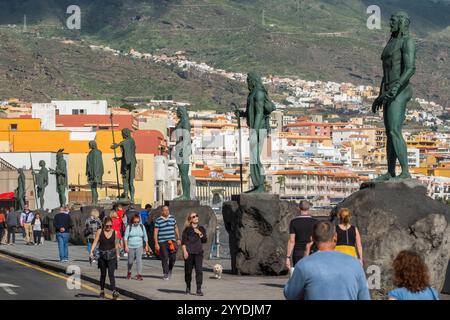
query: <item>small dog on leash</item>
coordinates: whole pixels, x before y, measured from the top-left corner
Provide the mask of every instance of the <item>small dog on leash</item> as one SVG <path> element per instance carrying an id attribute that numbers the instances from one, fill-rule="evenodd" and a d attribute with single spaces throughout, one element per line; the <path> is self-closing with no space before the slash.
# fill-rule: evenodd
<path id="1" fill-rule="evenodd" d="M 215 264 L 217 265 L 214 265 L 213 269 L 215 278 L 217 279 L 221 279 L 222 273 L 223 271 L 223 267 L 219 264 Z"/>

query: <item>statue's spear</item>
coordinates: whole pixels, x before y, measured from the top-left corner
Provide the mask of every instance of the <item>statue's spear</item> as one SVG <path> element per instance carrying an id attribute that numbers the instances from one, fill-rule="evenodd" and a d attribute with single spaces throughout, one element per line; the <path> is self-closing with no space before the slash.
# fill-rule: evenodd
<path id="1" fill-rule="evenodd" d="M 116 162 L 114 159 L 116 172 L 116 177 L 118 193 L 118 199 L 120 199 L 120 193 L 119 174 L 117 160 Z M 113 114 L 111 109 L 110 117 L 111 125 L 112 137 L 113 145 L 115 146 L 116 143 L 115 142 L 114 130 L 113 121 Z M 114 158 L 118 157 L 117 156 L 116 152 L 116 148 L 113 148 L 114 154 Z"/>
<path id="2" fill-rule="evenodd" d="M 241 122 L 239 113 L 239 109 L 237 105 L 234 102 L 230 105 L 234 106 L 235 111 L 237 115 L 238 131 L 239 155 L 240 179 L 240 189 L 242 194 L 243 192 L 243 167 L 242 156 L 242 152 L 241 145 L 242 147 L 241 140 L 242 142 L 241 129 Z"/>
<path id="3" fill-rule="evenodd" d="M 37 194 L 36 189 L 35 172 L 34 173 L 32 158 L 31 151 L 29 152 L 31 167 L 33 183 L 33 187 L 35 198 L 36 205 L 36 209 L 40 208 L 39 207 Z"/>

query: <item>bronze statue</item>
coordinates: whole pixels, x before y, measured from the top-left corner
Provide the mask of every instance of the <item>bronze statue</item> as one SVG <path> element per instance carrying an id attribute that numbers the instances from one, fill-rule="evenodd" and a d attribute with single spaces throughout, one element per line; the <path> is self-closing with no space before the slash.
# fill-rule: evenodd
<path id="1" fill-rule="evenodd" d="M 261 153 L 265 139 L 270 131 L 270 113 L 275 110 L 275 106 L 270 99 L 267 91 L 263 84 L 260 76 L 254 72 L 250 72 L 247 77 L 247 82 L 249 93 L 247 100 L 246 111 L 244 112 L 237 110 L 235 112 L 237 117 L 245 117 L 250 130 L 250 172 L 253 188 L 245 193 L 259 193 L 265 191 L 265 179 L 264 170 L 260 159 Z"/>
<path id="2" fill-rule="evenodd" d="M 405 119 L 406 107 L 412 97 L 413 89 L 409 82 L 411 78 L 415 73 L 416 45 L 414 40 L 409 33 L 410 19 L 407 13 L 402 11 L 392 15 L 390 23 L 391 29 L 391 37 L 382 54 L 383 74 L 383 78 L 380 89 L 380 93 L 372 105 L 372 110 L 374 113 L 383 108 L 384 123 L 386 131 L 387 141 L 386 149 L 387 157 L 388 172 L 374 180 L 376 181 L 383 181 L 393 179 L 406 179 L 411 177 L 408 168 L 407 146 L 402 135 L 402 127 Z M 397 158 L 401 167 L 401 173 L 397 177 L 395 171 Z"/>
<path id="3" fill-rule="evenodd" d="M 45 190 L 48 185 L 49 176 L 48 175 L 49 172 L 47 168 L 46 169 L 46 164 L 44 160 L 40 160 L 39 162 L 40 170 L 37 172 L 32 172 L 35 176 L 36 183 L 37 189 L 37 195 L 39 199 L 40 203 L 40 209 L 44 211 L 44 206 L 45 200 L 44 198 Z"/>
<path id="4" fill-rule="evenodd" d="M 68 187 L 68 181 L 67 166 L 63 153 L 64 149 L 59 149 L 56 156 L 57 163 L 55 169 L 50 169 L 50 174 L 54 174 L 56 177 L 56 184 L 57 192 L 59 197 L 60 207 L 64 207 L 67 203 L 66 202 L 66 190 Z"/>
<path id="5" fill-rule="evenodd" d="M 26 188 L 26 181 L 24 173 L 22 168 L 18 168 L 18 186 L 15 191 L 15 197 L 17 201 L 18 205 L 18 210 L 23 211 L 25 206 Z"/>
<path id="6" fill-rule="evenodd" d="M 175 150 L 176 156 L 176 160 L 178 167 L 180 175 L 182 188 L 182 195 L 175 200 L 191 200 L 190 189 L 189 171 L 190 163 L 190 156 L 192 152 L 191 143 L 192 145 L 190 129 L 191 130 L 188 113 L 186 107 L 177 107 L 177 114 L 179 121 L 175 128 L 176 142 Z"/>
<path id="7" fill-rule="evenodd" d="M 86 173 L 87 179 L 91 189 L 92 201 L 94 205 L 98 203 L 98 196 L 97 187 L 102 184 L 102 179 L 104 172 L 102 153 L 97 147 L 96 141 L 90 141 L 89 144 L 90 151 L 87 156 L 86 163 Z"/>
<path id="8" fill-rule="evenodd" d="M 121 157 L 115 157 L 114 162 L 121 161 L 121 174 L 123 179 L 124 191 L 121 197 L 127 200 L 130 193 L 131 203 L 134 203 L 134 197 L 135 193 L 134 182 L 137 162 L 136 157 L 136 147 L 134 139 L 131 136 L 131 132 L 127 127 L 122 130 L 122 136 L 124 140 L 118 144 L 114 144 L 110 147 L 113 149 L 120 147 L 122 153 Z"/>

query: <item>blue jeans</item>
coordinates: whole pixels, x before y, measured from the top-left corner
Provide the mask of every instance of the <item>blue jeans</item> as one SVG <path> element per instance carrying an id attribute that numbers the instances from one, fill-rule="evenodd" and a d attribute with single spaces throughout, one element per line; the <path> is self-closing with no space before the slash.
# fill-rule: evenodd
<path id="1" fill-rule="evenodd" d="M 70 236 L 70 234 L 66 232 L 64 233 L 58 232 L 56 235 L 57 243 L 58 241 L 58 247 L 60 260 L 68 260 L 68 254 L 69 256 L 68 248 L 68 244 Z"/>

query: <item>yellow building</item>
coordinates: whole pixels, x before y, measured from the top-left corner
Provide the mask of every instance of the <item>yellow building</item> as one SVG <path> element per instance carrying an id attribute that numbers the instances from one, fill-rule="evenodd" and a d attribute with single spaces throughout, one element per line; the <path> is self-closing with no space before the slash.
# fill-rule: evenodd
<path id="1" fill-rule="evenodd" d="M 89 142 L 88 136 L 76 132 L 60 131 L 46 131 L 40 130 L 40 119 L 0 119 L 0 152 L 55 152 L 64 147 L 64 153 L 69 154 L 68 166 L 69 184 L 80 189 L 87 189 L 80 186 L 86 185 L 85 169 L 86 157 L 89 150 L 88 142 Z M 139 146 L 138 146 L 136 155 L 138 162 L 136 173 L 135 187 L 136 191 L 135 196 L 135 201 L 137 204 L 154 203 L 154 155 L 146 151 L 145 153 L 139 153 Z M 112 136 L 110 131 L 96 131 L 95 136 L 98 147 L 103 153 L 105 171 L 103 179 L 108 185 L 116 185 L 116 176 L 115 167 L 113 159 L 113 151 L 110 147 L 112 144 Z M 115 197 L 117 190 L 110 190 L 107 192 L 99 189 L 99 200 L 106 196 L 106 192 L 110 196 Z M 122 139 L 120 131 L 118 129 L 115 133 L 115 141 L 119 143 Z M 17 130 L 7 130 L 11 124 L 17 124 Z M 117 149 L 117 155 L 120 156 L 120 149 Z M 121 184 L 122 182 L 119 171 L 119 178 Z"/>

